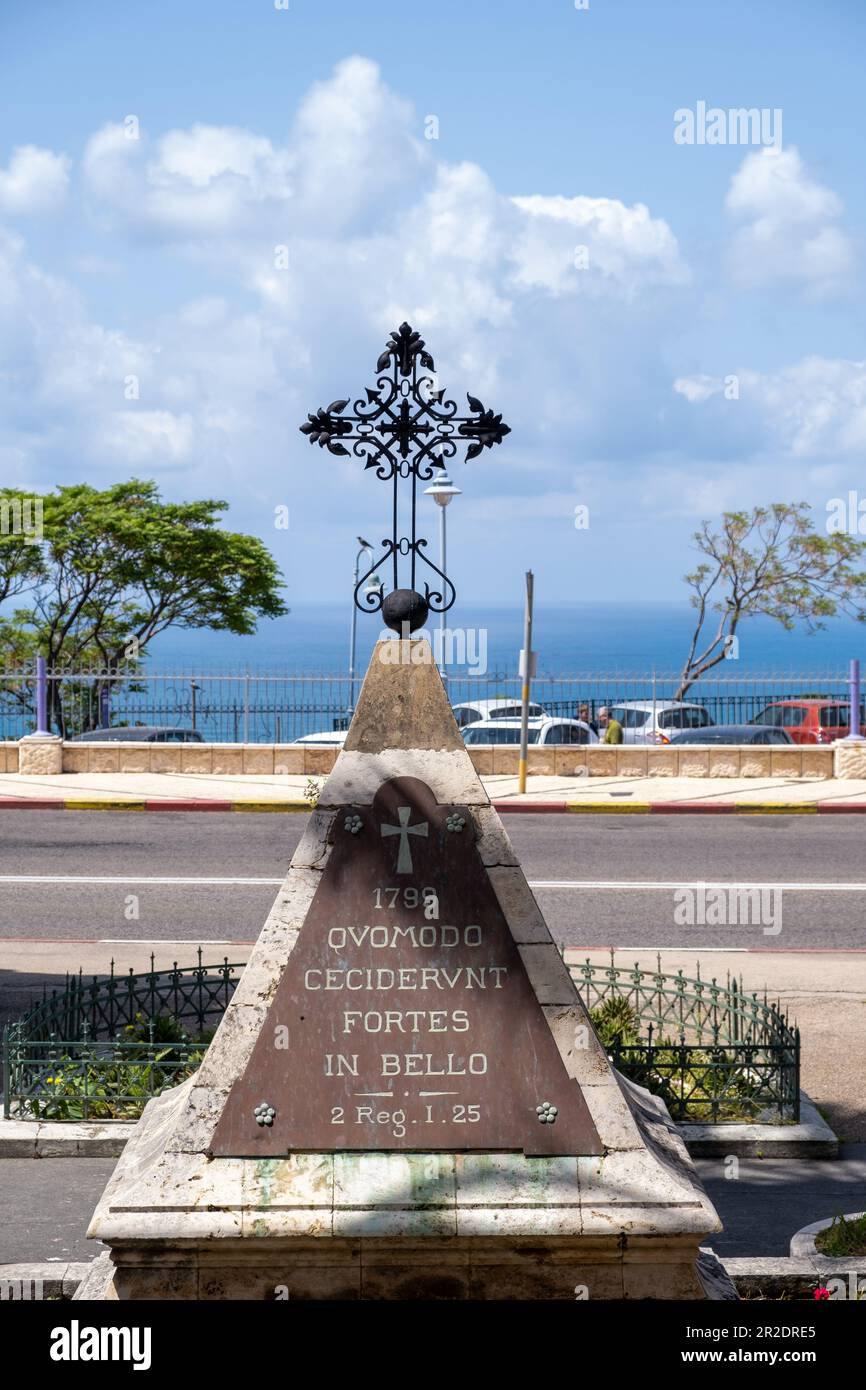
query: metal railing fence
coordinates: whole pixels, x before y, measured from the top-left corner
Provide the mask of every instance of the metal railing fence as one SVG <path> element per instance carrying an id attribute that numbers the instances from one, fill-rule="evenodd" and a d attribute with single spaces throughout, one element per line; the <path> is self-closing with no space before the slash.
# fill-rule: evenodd
<path id="1" fill-rule="evenodd" d="M 203 966 L 200 947 L 197 966 L 133 975 L 98 977 L 68 977 L 65 990 L 54 992 L 4 1031 L 2 1043 L 5 1117 L 67 1120 L 135 1117 L 152 1096 L 186 1078 L 198 1065 L 236 986 L 240 965 Z M 605 1027 L 603 1012 L 611 1000 L 626 1004 L 634 1024 L 634 1037 L 623 1022 L 611 1038 L 602 1035 L 614 1064 L 626 1075 L 663 1097 L 674 1119 L 719 1123 L 734 1119 L 777 1123 L 799 1119 L 800 1035 L 777 1005 L 744 990 L 741 981 L 729 975 L 724 984 L 685 975 L 616 967 L 613 957 L 607 966 L 586 962 L 571 967 L 572 976 L 600 1031 Z"/>
<path id="2" fill-rule="evenodd" d="M 196 965 L 156 972 L 152 955 L 150 972 L 116 975 L 113 960 L 108 977 L 67 975 L 65 988 L 47 993 L 25 1016 L 4 1028 L 2 1043 L 4 1111 L 6 1117 L 67 1120 L 136 1118 L 151 1097 L 183 1080 L 197 1068 L 231 998 L 244 967 L 224 959 L 219 965 L 203 965 L 199 946 Z"/>
<path id="3" fill-rule="evenodd" d="M 48 671 L 49 707 L 52 729 L 67 738 L 106 725 L 195 727 L 207 742 L 254 743 L 289 743 L 307 734 L 346 728 L 361 685 L 361 678 L 323 674 L 157 672 L 131 669 L 108 674 L 99 670 Z M 846 672 L 731 674 L 728 662 L 722 674 L 709 674 L 690 688 L 684 699 L 704 706 L 715 723 L 748 723 L 773 700 L 815 697 L 845 704 L 850 696 Z M 588 673 L 565 676 L 538 676 L 532 683 L 532 699 L 557 718 L 574 716 L 584 703 L 594 718 L 600 707 L 628 700 L 673 700 L 681 683 L 679 675 L 641 672 Z M 30 669 L 0 671 L 0 739 L 16 739 L 36 728 L 36 681 Z M 518 676 L 495 671 L 478 675 L 449 671 L 446 685 L 453 705 L 502 696 L 519 702 L 521 683 Z"/>
<path id="4" fill-rule="evenodd" d="M 798 1122 L 800 1111 L 800 1034 L 777 1003 L 745 990 L 741 979 L 727 974 L 725 983 L 701 978 L 699 964 L 693 979 L 679 971 L 675 975 L 617 966 L 612 953 L 609 966 L 588 961 L 570 968 L 588 1010 L 599 1024 L 608 1000 L 626 1001 L 638 1023 L 638 1037 L 632 1037 L 625 1028 L 608 1041 L 609 1054 L 618 1070 L 663 1098 L 674 1120 L 710 1123 L 749 1119 L 764 1123 Z"/>

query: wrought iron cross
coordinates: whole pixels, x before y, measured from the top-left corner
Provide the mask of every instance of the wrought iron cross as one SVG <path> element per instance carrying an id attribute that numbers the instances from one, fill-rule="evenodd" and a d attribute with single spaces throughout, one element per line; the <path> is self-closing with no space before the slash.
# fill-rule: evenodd
<path id="1" fill-rule="evenodd" d="M 392 534 L 381 541 L 382 549 L 369 570 L 359 578 L 355 588 L 355 603 L 362 612 L 382 611 L 386 624 L 397 631 L 414 630 L 425 623 L 428 611 L 446 612 L 457 597 L 452 581 L 424 554 L 428 541 L 416 533 L 417 484 L 431 480 L 466 440 L 465 463 L 502 441 L 511 429 L 477 398 L 467 395 L 471 415 L 458 416 L 456 401 L 448 400 L 436 381 L 434 361 L 420 335 L 405 322 L 391 335 L 377 363 L 376 389 L 367 387 L 365 396 L 355 400 L 352 411 L 347 413 L 348 400 L 337 400 L 308 417 L 300 427 L 311 442 L 335 455 L 363 457 L 366 469 L 374 468 L 379 479 L 392 482 Z M 400 535 L 398 518 L 399 480 L 411 480 L 410 535 Z M 390 560 L 393 572 L 393 590 L 388 594 L 363 589 L 367 579 Z M 421 562 L 434 574 L 433 588 L 425 575 L 423 593 L 418 592 L 416 570 Z M 409 588 L 399 587 L 399 557 L 409 560 Z"/>

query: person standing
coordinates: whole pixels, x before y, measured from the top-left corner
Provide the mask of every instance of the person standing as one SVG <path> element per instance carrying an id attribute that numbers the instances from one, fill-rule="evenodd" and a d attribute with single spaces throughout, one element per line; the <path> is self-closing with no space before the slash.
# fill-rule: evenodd
<path id="1" fill-rule="evenodd" d="M 600 742 L 607 744 L 623 744 L 623 729 L 619 721 L 612 716 L 609 708 L 605 706 L 599 710 L 599 723 L 604 732 Z"/>
<path id="2" fill-rule="evenodd" d="M 577 717 L 581 721 L 587 724 L 590 729 L 597 735 L 599 734 L 598 722 L 590 717 L 589 705 L 583 704 L 579 708 Z"/>

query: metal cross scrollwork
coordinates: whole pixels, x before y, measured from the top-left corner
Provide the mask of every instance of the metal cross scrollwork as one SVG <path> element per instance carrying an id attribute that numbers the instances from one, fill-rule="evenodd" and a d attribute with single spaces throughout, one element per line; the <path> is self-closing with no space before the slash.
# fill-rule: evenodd
<path id="1" fill-rule="evenodd" d="M 335 401 L 310 416 L 300 427 L 310 441 L 334 455 L 362 457 L 380 480 L 392 482 L 392 535 L 381 542 L 382 550 L 355 586 L 355 603 L 362 612 L 382 611 L 386 624 L 397 631 L 422 627 L 430 610 L 441 614 L 451 607 L 457 594 L 451 581 L 426 555 L 427 540 L 416 533 L 417 484 L 431 480 L 466 442 L 466 463 L 501 441 L 511 430 L 498 415 L 468 394 L 470 415 L 458 416 L 456 402 L 446 398 L 435 377 L 434 361 L 420 335 L 404 322 L 390 337 L 376 365 L 377 381 L 348 411 L 349 399 Z M 411 480 L 409 534 L 399 535 L 399 481 Z M 373 572 L 391 562 L 394 588 L 386 597 L 383 589 L 364 588 Z M 400 588 L 399 558 L 408 560 L 409 588 Z M 422 563 L 434 576 L 432 585 L 424 572 L 423 593 L 418 592 L 416 572 Z"/>

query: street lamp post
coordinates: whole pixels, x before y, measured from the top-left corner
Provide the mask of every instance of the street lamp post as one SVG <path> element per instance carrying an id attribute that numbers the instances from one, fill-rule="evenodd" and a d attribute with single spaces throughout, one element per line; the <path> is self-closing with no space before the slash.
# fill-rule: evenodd
<path id="1" fill-rule="evenodd" d="M 358 607 L 353 597 L 350 647 L 349 668 L 349 697 L 347 713 L 350 720 L 354 711 L 357 617 Z M 372 546 L 360 536 L 358 536 L 359 548 L 355 560 L 353 582 L 353 596 L 358 588 L 361 556 L 366 553 L 372 557 Z M 378 595 L 382 585 L 376 574 L 370 576 L 366 586 L 365 592 L 373 596 Z"/>
<path id="2" fill-rule="evenodd" d="M 438 480 L 424 491 L 426 495 L 431 496 L 440 508 L 439 518 L 440 524 L 440 566 L 443 573 L 447 573 L 446 558 L 446 510 L 453 497 L 461 494 L 461 490 L 452 484 L 447 472 L 443 471 Z M 445 611 L 440 611 L 440 642 L 439 663 L 444 677 L 447 673 L 445 665 L 445 626 L 446 622 Z"/>

